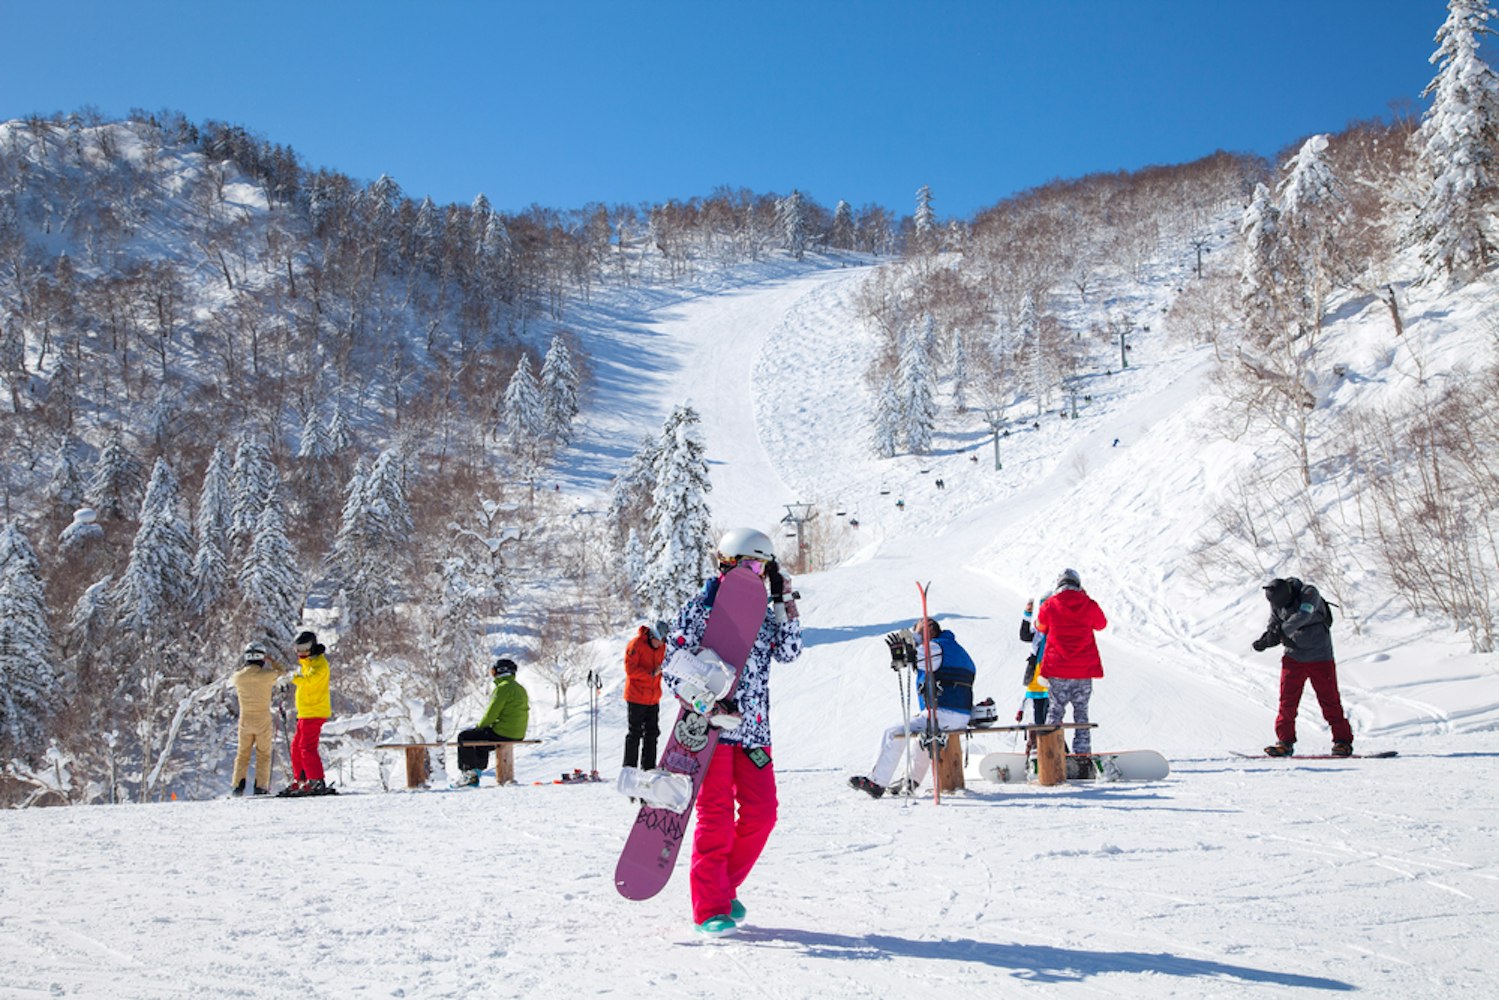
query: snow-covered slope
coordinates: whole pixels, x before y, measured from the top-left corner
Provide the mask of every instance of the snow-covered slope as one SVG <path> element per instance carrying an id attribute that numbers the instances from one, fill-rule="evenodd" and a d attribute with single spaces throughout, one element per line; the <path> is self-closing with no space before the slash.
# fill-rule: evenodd
<path id="1" fill-rule="evenodd" d="M 709 945 L 690 933 L 685 861 L 664 893 L 642 904 L 619 899 L 610 877 L 633 810 L 605 785 L 526 785 L 589 763 L 589 716 L 575 704 L 566 718 L 533 686 L 533 732 L 548 742 L 518 754 L 519 787 L 452 793 L 381 793 L 373 761 L 358 760 L 340 776 L 357 795 L 306 801 L 222 801 L 0 813 L 0 983 L 14 995 L 533 996 L 558 989 L 577 996 L 896 996 L 1001 991 L 998 995 L 1205 997 L 1487 995 L 1499 966 L 1485 943 L 1499 924 L 1494 802 L 1483 768 L 1499 751 L 1499 676 L 1493 663 L 1388 611 L 1337 635 L 1346 698 L 1362 748 L 1399 748 L 1398 760 L 1291 763 L 1233 757 L 1271 739 L 1276 658 L 1248 650 L 1263 621 L 1258 578 L 1228 593 L 1202 593 L 1183 561 L 1224 474 L 1247 457 L 1240 446 L 1204 439 L 1207 357 L 1140 336 L 1128 371 L 1097 378 L 1080 419 L 1019 423 L 1004 441 L 1002 470 L 977 420 L 951 420 L 930 457 L 875 460 L 866 445 L 868 335 L 852 318 L 850 299 L 867 265 L 837 260 L 810 269 L 769 263 L 720 288 L 596 302 L 585 334 L 595 354 L 598 388 L 574 465 L 558 478 L 590 510 L 612 465 L 684 397 L 702 410 L 719 523 L 773 527 L 789 501 L 814 502 L 849 556 L 839 565 L 798 579 L 808 647 L 800 662 L 776 668 L 772 688 L 781 821 L 743 895 L 751 916 L 739 938 Z M 929 800 L 872 802 L 843 783 L 872 762 L 879 732 L 900 709 L 881 636 L 917 615 L 916 580 L 933 581 L 934 610 L 977 657 L 977 697 L 993 696 L 1005 717 L 1018 707 L 1024 650 L 1015 633 L 1024 596 L 1047 589 L 1063 566 L 1075 567 L 1112 619 L 1102 641 L 1107 676 L 1094 688 L 1095 747 L 1158 747 L 1173 760 L 1173 776 L 1155 785 L 974 786 L 934 807 Z M 613 775 L 625 719 L 616 673 L 602 692 L 600 769 Z M 1415 314 L 1408 337 L 1449 338 L 1482 308 L 1477 299 Z M 1164 307 L 1177 261 L 1138 294 L 1141 309 Z M 1308 696 L 1301 724 L 1307 750 L 1329 738 Z M 598 642 L 618 664 L 624 635 Z M 974 748 L 1009 746 L 995 735 Z"/>

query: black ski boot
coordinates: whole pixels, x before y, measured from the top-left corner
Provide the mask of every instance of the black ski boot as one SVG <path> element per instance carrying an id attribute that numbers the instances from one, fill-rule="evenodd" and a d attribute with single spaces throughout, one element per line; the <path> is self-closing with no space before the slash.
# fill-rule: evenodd
<path id="1" fill-rule="evenodd" d="M 241 779 L 233 788 L 231 794 L 236 797 L 242 796 L 244 794 L 246 786 L 246 779 Z"/>

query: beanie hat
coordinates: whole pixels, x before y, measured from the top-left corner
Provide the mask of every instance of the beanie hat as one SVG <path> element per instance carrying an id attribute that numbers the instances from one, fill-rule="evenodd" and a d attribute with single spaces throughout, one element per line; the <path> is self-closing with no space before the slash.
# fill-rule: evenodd
<path id="1" fill-rule="evenodd" d="M 1056 587 L 1057 590 L 1068 589 L 1081 589 L 1081 582 L 1079 574 L 1075 569 L 1068 568 L 1063 570 L 1058 579 Z"/>
<path id="2" fill-rule="evenodd" d="M 1262 588 L 1269 603 L 1276 608 L 1288 607 L 1292 602 L 1294 597 L 1292 585 L 1288 580 L 1281 578 L 1275 578 Z"/>

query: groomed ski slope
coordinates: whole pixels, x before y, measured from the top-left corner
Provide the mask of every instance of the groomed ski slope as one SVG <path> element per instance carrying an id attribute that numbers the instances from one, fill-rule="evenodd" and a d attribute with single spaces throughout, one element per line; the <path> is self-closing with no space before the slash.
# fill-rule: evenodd
<path id="1" fill-rule="evenodd" d="M 636 904 L 617 897 L 610 876 L 634 811 L 606 785 L 526 785 L 588 763 L 588 718 L 576 705 L 566 720 L 532 679 L 533 733 L 549 742 L 516 755 L 521 786 L 460 792 L 381 793 L 372 760 L 343 769 L 350 795 L 316 800 L 217 801 L 0 813 L 0 995 L 436 997 L 626 996 L 881 997 L 957 995 L 1147 997 L 1489 996 L 1499 965 L 1489 944 L 1498 926 L 1495 795 L 1485 776 L 1498 754 L 1499 685 L 1493 661 L 1382 611 L 1360 636 L 1337 632 L 1344 691 L 1361 749 L 1399 748 L 1397 760 L 1290 762 L 1233 758 L 1270 740 L 1277 663 L 1248 649 L 1264 614 L 1256 578 L 1234 593 L 1198 593 L 1181 557 L 1241 446 L 1203 441 L 1205 358 L 1141 336 L 1128 374 L 1099 377 L 1079 421 L 1016 422 L 997 472 L 978 420 L 944 426 L 934 456 L 878 462 L 867 455 L 866 332 L 851 319 L 850 301 L 865 268 L 840 261 L 816 270 L 766 265 L 729 286 L 599 304 L 587 332 L 599 385 L 574 466 L 559 477 L 584 510 L 599 508 L 600 475 L 684 397 L 702 410 L 719 522 L 771 528 L 793 499 L 858 516 L 841 566 L 799 578 L 808 650 L 772 676 L 781 821 L 743 895 L 750 919 L 735 939 L 705 942 L 689 928 L 686 860 L 661 896 Z M 1041 788 L 976 784 L 942 802 L 873 800 L 846 787 L 845 777 L 868 766 L 900 703 L 881 637 L 916 616 L 916 580 L 932 580 L 933 609 L 978 659 L 977 693 L 1014 715 L 1024 651 L 1015 634 L 1024 597 L 1046 589 L 1064 566 L 1074 567 L 1111 618 L 1093 702 L 1097 748 L 1156 747 L 1173 761 L 1164 782 Z M 625 723 L 617 670 L 603 694 L 601 767 L 612 777 Z M 1180 264 L 1167 264 L 1136 306 L 1158 309 Z M 1301 746 L 1320 751 L 1329 737 L 1307 698 Z M 616 666 L 625 635 L 598 642 Z M 1012 746 L 996 735 L 974 749 Z"/>

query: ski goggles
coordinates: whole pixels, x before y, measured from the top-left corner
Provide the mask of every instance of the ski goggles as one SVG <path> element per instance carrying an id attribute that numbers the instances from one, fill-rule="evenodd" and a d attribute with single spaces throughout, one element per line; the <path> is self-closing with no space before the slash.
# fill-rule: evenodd
<path id="1" fill-rule="evenodd" d="M 756 576 L 763 576 L 765 572 L 766 562 L 760 559 L 745 557 L 737 557 L 735 558 L 720 558 L 719 564 L 721 570 L 726 572 L 739 566 L 747 566 Z"/>

